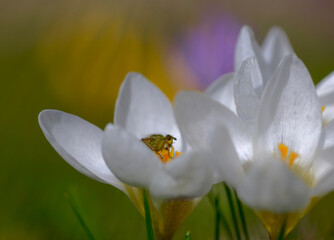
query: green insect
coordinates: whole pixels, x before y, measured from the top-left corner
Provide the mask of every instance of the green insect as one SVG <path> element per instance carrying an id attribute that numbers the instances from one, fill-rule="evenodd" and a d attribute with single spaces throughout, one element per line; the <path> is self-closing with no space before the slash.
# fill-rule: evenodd
<path id="1" fill-rule="evenodd" d="M 160 156 L 161 159 L 164 160 L 162 153 L 163 151 L 167 151 L 170 158 L 173 158 L 174 156 L 174 152 L 173 141 L 178 139 L 170 135 L 166 135 L 166 136 L 159 134 L 153 134 L 146 138 L 142 138 L 141 140 L 153 151 Z"/>

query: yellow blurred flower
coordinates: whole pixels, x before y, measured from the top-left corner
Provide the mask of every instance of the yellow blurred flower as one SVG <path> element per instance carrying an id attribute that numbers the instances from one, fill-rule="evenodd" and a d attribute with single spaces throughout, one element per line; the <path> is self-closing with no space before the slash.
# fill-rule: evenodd
<path id="1" fill-rule="evenodd" d="M 106 13 L 93 11 L 82 16 L 74 16 L 72 20 L 57 20 L 52 28 L 46 33 L 45 38 L 41 40 L 39 57 L 45 68 L 47 80 L 55 95 L 62 102 L 70 107 L 79 108 L 91 113 L 102 112 L 102 109 L 113 109 L 114 104 L 121 81 L 128 71 L 142 72 L 151 79 L 158 79 L 154 83 L 170 97 L 174 96 L 175 90 L 171 85 L 165 70 L 163 55 L 165 43 L 161 36 L 151 31 L 147 30 L 123 17 L 119 17 L 114 14 L 106 16 Z"/>

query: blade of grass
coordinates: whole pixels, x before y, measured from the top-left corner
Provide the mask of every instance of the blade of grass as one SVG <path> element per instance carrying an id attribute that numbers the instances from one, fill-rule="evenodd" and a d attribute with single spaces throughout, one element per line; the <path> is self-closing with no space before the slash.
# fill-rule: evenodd
<path id="1" fill-rule="evenodd" d="M 228 223 L 226 219 L 222 213 L 220 209 L 219 208 L 220 214 L 222 225 L 224 228 L 228 237 L 229 237 L 229 239 L 233 240 L 233 236 Z"/>
<path id="2" fill-rule="evenodd" d="M 78 220 L 80 224 L 84 230 L 88 238 L 88 239 L 93 240 L 95 239 L 92 233 L 85 222 L 82 216 L 78 210 L 78 207 L 76 205 L 72 195 L 70 191 L 67 192 L 69 193 L 65 193 L 65 197 L 68 201 L 72 209 Z"/>
<path id="3" fill-rule="evenodd" d="M 235 190 L 234 191 L 235 198 L 236 200 L 237 206 L 239 213 L 242 225 L 243 233 L 244 231 L 245 240 L 249 240 L 249 236 L 247 228 L 246 220 L 245 215 L 244 213 L 242 204 Z"/>
<path id="4" fill-rule="evenodd" d="M 216 214 L 216 220 L 217 222 L 217 214 L 219 217 L 219 221 L 221 222 L 226 234 L 230 240 L 233 240 L 232 232 L 231 231 L 228 223 L 223 213 L 220 208 L 219 198 L 214 195 L 212 191 L 208 194 L 209 201 L 214 209 Z M 220 235 L 218 234 L 217 233 L 217 228 L 220 228 L 216 221 L 216 238 L 217 240 L 217 235 Z"/>
<path id="5" fill-rule="evenodd" d="M 236 235 L 238 240 L 241 240 L 240 230 L 239 229 L 238 222 L 236 216 L 236 214 L 233 202 L 232 193 L 229 187 L 224 183 L 223 183 L 225 190 L 228 201 L 230 208 L 231 213 Z"/>
<path id="6" fill-rule="evenodd" d="M 154 232 L 153 232 L 151 216 L 150 212 L 149 205 L 147 197 L 147 192 L 148 191 L 144 190 L 144 200 L 145 216 L 146 226 L 147 236 L 147 240 L 154 240 Z"/>
<path id="7" fill-rule="evenodd" d="M 189 231 L 187 232 L 186 232 L 184 240 L 191 240 L 192 239 L 190 233 L 190 231 Z"/>

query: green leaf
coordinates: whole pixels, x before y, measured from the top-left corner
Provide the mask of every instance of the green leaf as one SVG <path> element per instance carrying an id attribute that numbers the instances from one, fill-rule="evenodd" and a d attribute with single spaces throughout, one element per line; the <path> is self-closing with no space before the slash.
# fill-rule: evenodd
<path id="1" fill-rule="evenodd" d="M 78 220 L 80 224 L 84 230 L 88 238 L 88 239 L 93 240 L 95 239 L 92 233 L 88 227 L 79 211 L 77 206 L 75 202 L 72 194 L 70 188 L 66 194 L 65 192 L 65 197 L 68 201 L 72 209 Z"/>
<path id="2" fill-rule="evenodd" d="M 145 189 L 144 191 L 144 199 L 145 217 L 146 224 L 147 236 L 147 240 L 154 240 L 154 232 L 153 232 L 151 216 L 149 206 L 147 195 L 147 191 Z"/>

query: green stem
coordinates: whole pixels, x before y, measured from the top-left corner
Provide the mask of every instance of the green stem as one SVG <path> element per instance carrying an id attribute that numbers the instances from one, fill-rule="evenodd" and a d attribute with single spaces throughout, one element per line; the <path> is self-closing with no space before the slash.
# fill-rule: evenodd
<path id="1" fill-rule="evenodd" d="M 243 230 L 245 238 L 245 240 L 249 240 L 249 236 L 247 228 L 246 220 L 245 215 L 244 213 L 242 204 L 235 190 L 234 192 L 235 196 L 239 213 L 241 220 Z"/>
<path id="2" fill-rule="evenodd" d="M 145 189 L 143 192 L 144 200 L 145 216 L 146 226 L 147 236 L 147 240 L 154 240 L 154 235 L 152 225 L 151 215 L 150 212 L 149 205 L 147 197 L 147 193 Z"/>
<path id="3" fill-rule="evenodd" d="M 228 223 L 224 215 L 219 206 L 220 203 L 219 198 L 214 195 L 211 191 L 208 195 L 209 200 L 211 204 L 215 211 L 216 215 L 216 219 L 217 221 L 217 216 L 219 216 L 219 220 L 222 224 L 223 228 L 224 228 L 227 235 L 229 239 L 233 240 L 233 236 Z M 217 228 L 219 228 L 219 225 L 216 221 L 216 240 L 217 238 Z M 218 230 L 219 232 L 219 229 Z M 219 239 L 219 236 L 218 237 Z"/>
<path id="4" fill-rule="evenodd" d="M 286 220 L 285 220 L 282 226 L 280 233 L 278 237 L 278 240 L 283 240 L 285 236 L 286 224 Z"/>
<path id="5" fill-rule="evenodd" d="M 226 194 L 230 208 L 233 222 L 236 234 L 238 240 L 241 240 L 241 237 L 239 228 L 236 216 L 236 214 L 234 206 L 232 197 L 232 193 L 229 187 L 225 184 L 224 185 L 224 186 Z"/>
<path id="6" fill-rule="evenodd" d="M 187 233 L 186 231 L 185 238 L 184 240 L 191 240 L 192 239 L 190 233 L 190 231 L 188 231 Z"/>
<path id="7" fill-rule="evenodd" d="M 215 232 L 215 240 L 219 240 L 220 236 L 220 211 L 218 210 L 219 208 L 219 202 L 218 197 L 216 197 L 214 202 L 216 210 L 216 217 Z"/>

